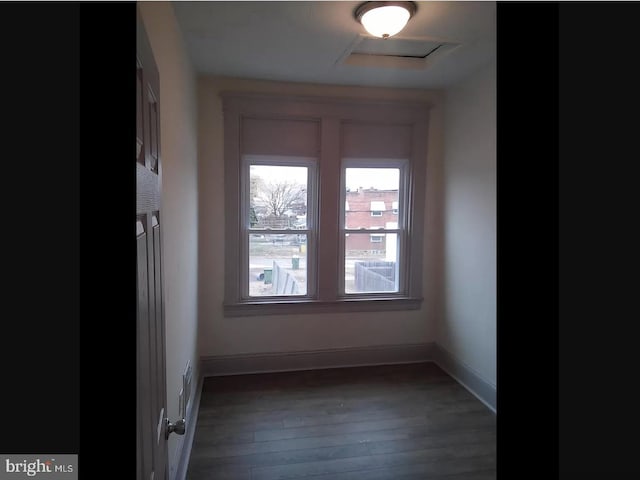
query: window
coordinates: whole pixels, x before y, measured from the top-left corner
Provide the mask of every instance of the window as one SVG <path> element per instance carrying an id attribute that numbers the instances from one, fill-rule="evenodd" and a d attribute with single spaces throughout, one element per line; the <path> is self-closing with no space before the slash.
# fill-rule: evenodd
<path id="1" fill-rule="evenodd" d="M 248 238 L 248 250 L 243 256 L 248 258 L 248 287 L 243 293 L 243 298 L 260 297 L 307 296 L 309 275 L 308 238 L 313 231 L 315 212 L 314 203 L 309 199 L 315 176 L 315 160 L 291 157 L 248 156 L 244 158 L 249 174 L 248 184 L 250 188 L 244 190 L 245 196 L 244 208 L 247 218 L 243 235 Z"/>
<path id="2" fill-rule="evenodd" d="M 371 205 L 370 208 L 371 212 L 371 216 L 380 217 L 384 216 L 383 215 L 383 211 L 385 211 L 385 206 L 384 201 L 371 201 Z"/>
<path id="3" fill-rule="evenodd" d="M 420 308 L 422 297 L 422 262 L 428 106 L 420 103 L 399 103 L 349 99 L 300 98 L 227 93 L 223 95 L 225 140 L 225 316 L 234 316 L 339 311 L 370 311 Z"/>
<path id="4" fill-rule="evenodd" d="M 344 227 L 342 231 L 344 238 L 340 255 L 343 274 L 342 293 L 348 296 L 365 296 L 373 294 L 397 294 L 403 291 L 404 285 L 403 277 L 406 271 L 404 248 L 406 234 L 405 223 L 401 216 L 391 216 L 369 221 L 367 226 L 357 229 L 349 228 L 354 222 L 357 212 L 344 210 L 341 214 Z M 372 210 L 380 211 L 379 217 L 386 213 L 385 204 L 399 204 L 405 197 L 407 178 L 407 159 L 361 159 L 345 158 L 343 162 L 343 192 L 351 204 L 370 204 Z M 354 186 L 367 184 L 369 188 L 358 188 Z M 374 248 L 369 244 L 377 244 Z"/>

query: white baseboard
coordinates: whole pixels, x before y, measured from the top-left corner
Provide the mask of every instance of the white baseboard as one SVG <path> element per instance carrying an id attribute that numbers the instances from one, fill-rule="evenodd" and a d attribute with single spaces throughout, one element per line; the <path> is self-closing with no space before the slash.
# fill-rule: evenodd
<path id="1" fill-rule="evenodd" d="M 185 480 L 192 448 L 197 421 L 204 379 L 202 373 L 202 364 L 198 369 L 198 380 L 194 397 L 187 415 L 186 427 L 175 475 L 173 480 Z"/>
<path id="2" fill-rule="evenodd" d="M 214 376 L 291 371 L 366 366 L 427 362 L 432 360 L 433 342 L 423 344 L 389 345 L 368 347 L 273 353 L 250 354 L 215 356 L 208 356 L 200 358 L 203 377 Z"/>
<path id="3" fill-rule="evenodd" d="M 474 395 L 496 414 L 496 386 L 484 378 L 477 372 L 457 358 L 447 350 L 435 342 L 432 349 L 432 356 L 435 363 Z"/>

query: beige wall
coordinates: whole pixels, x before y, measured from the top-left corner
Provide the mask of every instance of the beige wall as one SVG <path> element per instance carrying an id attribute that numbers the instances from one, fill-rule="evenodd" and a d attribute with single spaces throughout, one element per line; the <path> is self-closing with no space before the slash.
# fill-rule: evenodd
<path id="1" fill-rule="evenodd" d="M 496 381 L 496 72 L 494 63 L 477 72 L 445 92 L 445 140 L 444 185 L 445 189 L 444 210 L 445 229 L 444 260 L 444 315 L 437 334 L 437 342 L 486 381 L 495 386 Z"/>
<path id="2" fill-rule="evenodd" d="M 442 121 L 442 94 L 436 91 L 349 87 L 271 82 L 202 76 L 198 81 L 198 121 L 200 248 L 199 345 L 202 356 L 270 352 L 285 352 L 385 345 L 413 344 L 433 341 L 440 289 L 437 270 L 438 238 L 434 231 L 439 231 L 439 188 L 443 130 Z M 316 95 L 362 97 L 378 99 L 405 99 L 430 100 L 434 105 L 430 123 L 426 199 L 426 229 L 424 283 L 424 306 L 420 311 L 343 314 L 265 316 L 223 318 L 224 272 L 224 190 L 223 117 L 219 92 L 226 90 L 312 96 Z"/>
<path id="3" fill-rule="evenodd" d="M 138 4 L 160 74 L 162 181 L 162 212 L 161 221 L 164 255 L 167 397 L 168 417 L 173 421 L 178 420 L 178 395 L 182 380 L 182 374 L 188 361 L 196 368 L 198 360 L 197 345 L 198 235 L 197 126 L 196 87 L 194 71 L 187 54 L 171 4 L 167 2 L 139 2 Z M 184 437 L 172 435 L 169 441 L 169 458 L 170 478 L 174 478 L 176 468 Z"/>

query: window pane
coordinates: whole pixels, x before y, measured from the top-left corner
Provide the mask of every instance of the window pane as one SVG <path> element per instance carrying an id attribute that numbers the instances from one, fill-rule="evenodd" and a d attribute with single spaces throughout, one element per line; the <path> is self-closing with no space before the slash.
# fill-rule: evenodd
<path id="1" fill-rule="evenodd" d="M 345 293 L 399 292 L 398 273 L 398 261 L 399 257 L 398 234 L 382 233 L 377 234 L 365 233 L 350 233 L 345 236 Z"/>
<path id="2" fill-rule="evenodd" d="M 308 176 L 307 167 L 296 166 L 250 165 L 250 200 L 249 223 L 251 229 L 293 229 L 298 228 L 305 229 L 307 225 L 307 182 Z"/>
<path id="3" fill-rule="evenodd" d="M 396 168 L 346 168 L 346 182 L 345 229 L 364 229 L 397 228 L 397 224 L 391 227 L 388 223 L 398 221 L 397 212 L 399 196 L 399 178 L 400 170 Z"/>
<path id="4" fill-rule="evenodd" d="M 270 234 L 266 235 L 258 234 L 249 234 L 249 295 L 254 297 L 265 296 L 274 296 L 307 295 L 307 234 L 279 235 Z"/>

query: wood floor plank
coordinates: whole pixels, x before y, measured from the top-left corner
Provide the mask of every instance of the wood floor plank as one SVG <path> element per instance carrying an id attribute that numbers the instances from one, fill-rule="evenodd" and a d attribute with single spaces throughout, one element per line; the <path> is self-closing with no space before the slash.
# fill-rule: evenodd
<path id="1" fill-rule="evenodd" d="M 343 413 L 325 413 L 319 412 L 311 416 L 297 416 L 282 419 L 282 428 L 289 428 L 318 425 L 324 425 L 360 421 L 372 421 L 393 418 L 414 417 L 431 414 L 443 414 L 477 412 L 485 412 L 487 408 L 475 399 L 469 399 L 456 402 L 442 403 L 434 402 L 417 408 L 414 402 L 400 402 L 388 407 L 362 411 L 356 409 Z"/>
<path id="2" fill-rule="evenodd" d="M 491 456 L 496 454 L 496 446 L 494 442 L 479 443 L 447 446 L 448 447 L 430 448 L 419 450 L 412 450 L 396 453 L 372 455 L 372 463 L 377 466 L 382 467 L 387 467 L 404 465 L 418 463 L 435 460 L 441 461 L 442 460 L 464 458 L 472 458 L 480 456 Z"/>
<path id="3" fill-rule="evenodd" d="M 323 370 L 209 378 L 205 379 L 197 426 L 186 479 L 259 480 L 290 479 L 327 480 L 396 480 L 489 480 L 495 478 L 496 418 L 482 403 L 433 363 Z"/>
<path id="4" fill-rule="evenodd" d="M 491 423 L 482 427 L 475 427 L 471 429 L 460 426 L 452 430 L 437 430 L 424 426 L 413 426 L 402 428 L 386 430 L 298 438 L 263 442 L 216 444 L 201 442 L 195 442 L 191 452 L 192 458 L 206 457 L 213 458 L 228 457 L 306 449 L 344 446 L 354 444 L 370 444 L 372 453 L 390 453 L 431 447 L 470 443 L 480 441 L 482 432 L 487 436 L 487 441 L 495 440 L 495 426 Z M 458 437 L 456 442 L 454 435 L 467 435 L 467 437 Z"/>
<path id="5" fill-rule="evenodd" d="M 340 459 L 290 464 L 270 466 L 253 467 L 251 470 L 252 480 L 278 480 L 304 477 L 314 475 L 322 475 L 333 474 L 352 471 L 365 470 L 371 467 L 373 459 L 369 456 L 360 456 Z"/>
<path id="6" fill-rule="evenodd" d="M 255 440 L 253 431 L 219 431 L 214 427 L 197 426 L 194 436 L 194 444 L 201 446 L 205 446 L 227 444 L 251 443 Z"/>
<path id="7" fill-rule="evenodd" d="M 310 480 L 427 480 L 435 478 L 444 480 L 451 476 L 451 480 L 462 480 L 464 476 L 495 469 L 496 465 L 495 455 L 475 457 L 451 460 L 437 460 L 421 463 L 411 463 L 389 467 L 362 469 L 311 476 Z M 300 476 L 287 478 L 305 478 L 304 474 Z"/>
<path id="8" fill-rule="evenodd" d="M 493 470 L 488 470 L 479 472 L 475 472 L 450 475 L 433 477 L 429 480 L 496 480 L 497 474 L 496 469 L 491 469 Z"/>
<path id="9" fill-rule="evenodd" d="M 213 445 L 194 443 L 192 451 L 192 457 L 199 457 L 208 456 L 213 458 L 218 457 L 227 457 L 241 455 L 247 455 L 259 453 L 276 452 L 312 448 L 332 447 L 376 441 L 380 441 L 400 439 L 409 439 L 412 435 L 420 435 L 416 428 L 410 428 L 371 432 L 362 432 L 347 434 L 300 438 L 263 442 Z"/>
<path id="10" fill-rule="evenodd" d="M 360 408 L 369 404 L 384 403 L 385 401 L 403 399 L 410 400 L 451 398 L 460 399 L 467 399 L 476 398 L 458 384 L 448 382 L 442 385 L 425 385 L 404 390 L 395 388 L 391 391 L 389 385 L 368 391 L 350 392 L 328 391 L 321 395 L 311 396 L 292 399 L 284 397 L 268 399 L 255 394 L 245 400 L 221 401 L 213 395 L 201 398 L 202 409 L 212 414 L 227 415 L 237 413 L 282 411 L 292 409 L 324 409 L 340 407 L 345 405 L 352 405 Z"/>
<path id="11" fill-rule="evenodd" d="M 488 443 L 496 444 L 496 433 L 493 427 L 488 428 L 476 430 L 468 430 L 449 432 L 440 432 L 433 434 L 417 437 L 415 436 L 409 439 L 398 439 L 383 441 L 366 442 L 371 454 L 376 454 L 395 453 L 399 452 L 449 446 L 459 446 L 467 444 Z"/>
<path id="12" fill-rule="evenodd" d="M 448 392 L 441 391 L 436 394 L 428 396 L 406 396 L 388 394 L 384 397 L 355 399 L 344 399 L 331 402 L 327 401 L 321 405 L 306 406 L 283 403 L 282 408 L 273 410 L 264 409 L 260 410 L 236 408 L 232 411 L 202 406 L 199 418 L 206 419 L 210 422 L 219 424 L 226 423 L 253 421 L 260 422 L 281 421 L 305 417 L 310 417 L 328 415 L 340 415 L 354 413 L 359 415 L 389 411 L 401 413 L 406 412 L 408 408 L 416 408 L 417 404 L 428 410 L 454 409 L 456 405 L 472 402 L 477 405 L 482 403 L 466 391 L 457 390 Z"/>
<path id="13" fill-rule="evenodd" d="M 309 448 L 305 449 L 292 449 L 273 452 L 261 453 L 246 455 L 219 457 L 205 455 L 196 456 L 198 465 L 214 467 L 224 465 L 261 466 L 280 465 L 330 460 L 370 455 L 366 443 L 350 444 L 338 446 Z"/>
<path id="14" fill-rule="evenodd" d="M 250 418 L 238 418 L 234 421 L 219 421 L 219 419 L 203 416 L 198 419 L 198 427 L 214 429 L 219 432 L 244 432 L 264 430 L 274 430 L 282 428 L 285 428 L 283 420 L 267 420 L 269 421 L 254 420 Z"/>
<path id="15" fill-rule="evenodd" d="M 384 420 L 349 422 L 338 424 L 317 425 L 273 430 L 265 430 L 254 433 L 255 441 L 266 441 L 315 436 L 332 435 L 347 433 L 384 430 L 414 426 L 428 426 L 440 430 L 446 430 L 449 426 L 455 428 L 460 425 L 469 426 L 480 426 L 493 424 L 495 420 L 491 414 L 486 412 L 469 412 L 456 414 L 438 415 L 427 415 L 412 417 L 389 418 Z"/>
<path id="16" fill-rule="evenodd" d="M 251 480 L 251 468 L 246 466 L 230 465 L 216 466 L 202 465 L 196 459 L 195 461 L 190 462 L 187 476 L 188 480 Z"/>

